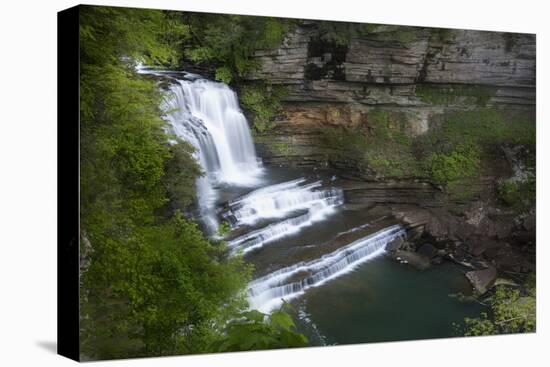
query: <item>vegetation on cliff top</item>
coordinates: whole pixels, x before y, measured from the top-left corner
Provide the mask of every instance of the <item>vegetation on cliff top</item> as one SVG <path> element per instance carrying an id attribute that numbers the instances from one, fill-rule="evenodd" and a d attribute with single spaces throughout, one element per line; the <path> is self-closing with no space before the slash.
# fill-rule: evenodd
<path id="1" fill-rule="evenodd" d="M 182 46 L 184 55 L 195 63 L 207 63 L 214 64 L 216 69 L 216 79 L 228 84 L 254 70 L 260 66 L 256 60 L 251 57 L 256 50 L 271 48 L 280 45 L 291 24 L 289 20 L 279 18 L 199 13 L 181 13 L 180 19 L 189 29 L 190 37 Z"/>

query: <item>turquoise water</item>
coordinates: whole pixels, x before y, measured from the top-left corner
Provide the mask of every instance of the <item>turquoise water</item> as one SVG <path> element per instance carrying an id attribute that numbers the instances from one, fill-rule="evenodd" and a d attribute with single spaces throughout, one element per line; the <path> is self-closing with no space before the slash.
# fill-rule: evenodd
<path id="1" fill-rule="evenodd" d="M 482 306 L 477 303 L 464 303 L 448 295 L 457 292 L 467 293 L 471 289 L 461 269 L 452 263 L 446 263 L 424 271 L 418 271 L 404 264 L 399 264 L 383 256 L 359 267 L 355 272 L 345 275 L 317 288 L 311 289 L 300 299 L 293 302 L 294 307 L 302 311 L 302 321 L 298 320 L 300 330 L 307 334 L 315 344 L 346 344 L 451 337 L 458 336 L 453 324 L 462 325 L 464 317 L 477 317 L 482 310 Z M 311 322 L 304 322 L 304 313 Z"/>
<path id="2" fill-rule="evenodd" d="M 290 301 L 299 331 L 307 335 L 313 345 L 347 344 L 450 337 L 458 336 L 455 325 L 462 325 L 465 317 L 477 317 L 484 308 L 477 303 L 465 303 L 449 295 L 458 293 L 469 294 L 472 290 L 464 275 L 466 270 L 452 263 L 446 262 L 421 272 L 405 264 L 400 264 L 383 255 L 359 266 L 352 272 L 328 281 L 320 286 L 308 289 L 304 294 Z M 245 260 L 255 265 L 255 277 L 262 276 L 280 268 L 295 264 L 301 261 L 319 257 L 329 250 L 324 250 L 323 244 L 332 241 L 342 232 L 367 224 L 366 233 L 375 232 L 396 223 L 394 219 L 388 218 L 389 208 L 381 206 L 375 208 L 355 210 L 344 205 L 338 211 L 323 221 L 267 245 L 246 255 Z M 307 175 L 309 173 L 270 167 L 264 178 L 264 185 L 276 183 Z M 244 194 L 252 189 L 224 187 L 219 190 L 219 203 Z M 320 177 L 317 172 L 308 175 Z"/>

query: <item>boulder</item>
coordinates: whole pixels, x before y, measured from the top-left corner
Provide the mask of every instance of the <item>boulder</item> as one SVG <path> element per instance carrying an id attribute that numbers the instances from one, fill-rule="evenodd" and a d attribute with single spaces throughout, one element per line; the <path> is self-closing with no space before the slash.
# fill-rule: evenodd
<path id="1" fill-rule="evenodd" d="M 437 249 L 431 244 L 428 243 L 421 245 L 418 249 L 417 253 L 431 259 L 437 255 Z"/>
<path id="2" fill-rule="evenodd" d="M 486 268 L 488 269 L 470 271 L 465 274 L 467 278 L 470 282 L 476 292 L 481 295 L 485 293 L 492 287 L 494 283 L 497 278 L 497 273 L 496 268 L 492 267 Z"/>

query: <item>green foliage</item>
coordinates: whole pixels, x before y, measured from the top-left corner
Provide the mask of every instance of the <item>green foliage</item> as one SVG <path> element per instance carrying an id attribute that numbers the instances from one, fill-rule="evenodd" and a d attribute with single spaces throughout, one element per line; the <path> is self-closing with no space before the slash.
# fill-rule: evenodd
<path id="1" fill-rule="evenodd" d="M 154 80 L 135 73 L 135 60 L 143 60 L 151 64 L 172 63 L 175 59 L 175 48 L 189 36 L 190 28 L 180 22 L 174 13 L 149 10 L 84 6 L 81 12 L 81 91 L 80 151 L 81 245 L 82 249 L 80 329 L 82 358 L 121 358 L 186 353 L 210 352 L 209 345 L 226 337 L 223 331 L 226 324 L 247 307 L 244 290 L 251 276 L 251 268 L 238 256 L 228 258 L 225 243 L 206 240 L 194 221 L 185 218 L 178 209 L 186 209 L 195 199 L 194 182 L 201 173 L 190 145 L 166 133 L 160 106 L 163 96 Z M 274 331 L 279 338 L 284 333 L 271 324 L 267 332 Z"/>
<path id="2" fill-rule="evenodd" d="M 360 26 L 360 33 L 363 35 L 367 35 L 367 34 L 375 32 L 378 29 L 379 25 L 377 24 L 366 23 L 362 23 Z"/>
<path id="3" fill-rule="evenodd" d="M 409 26 L 383 25 L 379 27 L 381 32 L 377 32 L 377 38 L 384 41 L 391 42 L 396 42 L 400 43 L 403 47 L 409 47 L 410 42 L 415 42 L 418 38 L 418 32 L 421 31 L 421 28 Z"/>
<path id="4" fill-rule="evenodd" d="M 497 199 L 505 206 L 521 210 L 529 207 L 535 203 L 536 193 L 536 181 L 534 177 L 531 177 L 523 181 L 517 180 L 505 180 L 498 184 L 497 189 Z"/>
<path id="5" fill-rule="evenodd" d="M 100 65 L 120 63 L 121 58 L 132 58 L 145 61 L 149 64 L 172 64 L 176 62 L 177 56 L 174 47 L 177 41 L 188 37 L 187 28 L 170 17 L 164 12 L 156 10 L 129 8 L 82 6 L 80 14 L 80 24 L 79 28 L 80 38 L 81 58 L 84 65 Z"/>
<path id="6" fill-rule="evenodd" d="M 469 105 L 476 105 L 482 107 L 486 106 L 488 102 L 495 92 L 495 89 L 485 86 L 451 85 L 453 86 L 438 87 L 425 84 L 420 84 L 416 86 L 416 94 L 423 102 L 436 105 L 464 104 Z"/>
<path id="7" fill-rule="evenodd" d="M 285 140 L 270 140 L 268 144 L 270 150 L 272 154 L 284 156 L 289 156 L 293 154 L 294 154 L 294 150 L 293 145 L 289 142 Z"/>
<path id="8" fill-rule="evenodd" d="M 317 29 L 317 34 L 320 40 L 339 46 L 347 46 L 353 37 L 354 38 L 374 32 L 378 26 L 377 24 L 367 24 L 346 22 L 326 21 L 316 21 Z"/>
<path id="9" fill-rule="evenodd" d="M 535 135 L 535 124 L 528 120 L 523 116 L 506 115 L 493 108 L 484 108 L 470 111 L 459 111 L 443 115 L 439 125 L 434 126 L 428 133 L 416 139 L 414 145 L 417 157 L 421 161 L 425 174 L 435 182 L 448 186 L 453 185 L 456 180 L 477 176 L 481 171 L 484 162 L 490 162 L 496 159 L 501 159 L 500 146 L 505 145 L 519 145 L 527 147 L 530 151 L 534 153 Z"/>
<path id="10" fill-rule="evenodd" d="M 342 159 L 348 157 L 366 161 L 368 167 L 383 177 L 396 178 L 410 177 L 418 173 L 418 165 L 412 152 L 412 140 L 406 133 L 406 123 L 404 115 L 379 109 L 374 109 L 367 114 L 368 125 L 355 128 L 326 128 L 321 131 L 320 142 L 322 146 L 329 148 L 329 159 Z"/>
<path id="11" fill-rule="evenodd" d="M 455 202 L 467 203 L 480 196 L 483 187 L 479 183 L 477 175 L 473 175 L 469 177 L 461 177 L 447 182 L 445 187 L 445 191 L 448 195 L 451 200 Z"/>
<path id="12" fill-rule="evenodd" d="M 219 226 L 217 231 L 217 235 L 220 237 L 223 237 L 228 234 L 231 230 L 230 224 L 226 221 L 223 221 Z"/>
<path id="13" fill-rule="evenodd" d="M 90 267 L 84 275 L 87 302 L 83 303 L 83 313 L 87 316 L 83 322 L 84 340 L 83 350 L 87 355 L 102 358 L 108 357 L 143 356 L 198 352 L 205 351 L 205 345 L 216 336 L 216 331 L 238 310 L 245 306 L 244 296 L 240 291 L 249 279 L 250 269 L 237 257 L 225 258 L 226 251 L 223 244 L 213 244 L 205 239 L 195 223 L 185 219 L 178 211 L 170 220 L 160 225 L 134 227 L 131 232 L 131 237 L 116 236 L 105 223 L 90 231 L 89 240 L 94 246 L 94 255 Z M 118 350 L 113 341 L 123 337 L 141 347 L 136 350 Z M 104 219 L 113 218 L 112 214 L 107 214 Z M 106 351 L 102 346 L 109 346 Z"/>
<path id="14" fill-rule="evenodd" d="M 459 111 L 446 115 L 442 124 L 441 129 L 438 133 L 441 134 L 440 138 L 444 138 L 453 143 L 465 140 L 470 140 L 483 145 L 507 144 L 534 147 L 535 143 L 535 124 L 521 116 L 515 116 L 510 113 L 505 113 L 493 108 L 484 108 L 468 111 Z"/>
<path id="15" fill-rule="evenodd" d="M 184 53 L 188 59 L 196 63 L 208 63 L 216 65 L 216 79 L 228 83 L 256 69 L 261 65 L 251 57 L 256 50 L 276 47 L 282 42 L 291 24 L 285 19 L 266 17 L 255 17 L 235 15 L 196 13 L 181 13 L 181 20 L 188 28 L 192 37 L 183 44 Z"/>
<path id="16" fill-rule="evenodd" d="M 524 115 L 505 114 L 493 108 L 484 108 L 470 111 L 461 111 L 444 114 L 438 120 L 433 122 L 429 132 L 414 138 L 410 137 L 407 133 L 408 124 L 406 115 L 381 109 L 373 109 L 367 113 L 367 124 L 356 128 L 323 128 L 320 135 L 321 152 L 327 154 L 327 159 L 354 159 L 364 163 L 378 175 L 389 178 L 424 177 L 445 187 L 448 194 L 457 200 L 464 201 L 475 197 L 478 191 L 472 181 L 482 173 L 485 164 L 500 158 L 502 154 L 500 149 L 501 145 L 524 146 L 528 153 L 525 164 L 534 172 L 535 124 Z M 521 201 L 533 203 L 535 187 L 533 179 L 521 187 L 521 194 L 531 199 Z"/>
<path id="17" fill-rule="evenodd" d="M 491 317 L 486 313 L 482 314 L 480 318 L 465 318 L 466 327 L 463 335 L 470 336 L 489 335 L 532 332 L 536 332 L 536 288 L 534 280 L 534 274 L 532 274 L 523 290 L 506 288 L 505 286 L 499 286 L 490 300 L 491 310 Z"/>
<path id="18" fill-rule="evenodd" d="M 227 326 L 225 330 L 227 337 L 221 341 L 216 342 L 213 346 L 213 351 L 224 352 L 285 348 L 300 347 L 304 347 L 308 345 L 308 341 L 305 336 L 294 331 L 295 325 L 290 315 L 282 310 L 278 310 L 268 315 L 253 310 L 241 314 L 239 318 L 230 322 Z"/>
<path id="19" fill-rule="evenodd" d="M 451 29 L 445 28 L 429 28 L 431 33 L 431 36 L 436 39 L 440 42 L 444 42 L 448 41 L 451 35 Z"/>
<path id="20" fill-rule="evenodd" d="M 232 79 L 232 73 L 231 69 L 225 66 L 224 66 L 217 68 L 215 72 L 215 79 L 222 82 L 226 84 L 230 83 Z"/>
<path id="21" fill-rule="evenodd" d="M 254 116 L 253 124 L 256 131 L 261 133 L 273 128 L 273 119 L 277 113 L 281 110 L 281 99 L 285 97 L 288 93 L 286 87 L 268 85 L 264 83 L 256 83 L 243 86 L 240 97 L 240 100 L 244 108 L 252 112 Z"/>
<path id="22" fill-rule="evenodd" d="M 487 312 L 482 312 L 480 318 L 465 318 L 466 330 L 464 334 L 466 336 L 487 336 L 499 334 L 495 328 L 495 324 L 488 318 Z"/>
<path id="23" fill-rule="evenodd" d="M 192 204 L 196 198 L 195 187 L 195 181 L 198 176 L 202 175 L 201 169 L 196 160 L 193 156 L 194 148 L 188 143 L 180 139 L 176 139 L 177 143 L 169 146 L 169 157 L 164 162 L 164 174 L 161 180 L 166 190 L 168 198 L 175 208 L 186 208 Z"/>
<path id="24" fill-rule="evenodd" d="M 446 184 L 457 179 L 467 177 L 473 177 L 479 175 L 480 161 L 480 152 L 476 144 L 468 143 L 458 145 L 449 153 L 434 152 L 427 158 L 425 163 L 427 170 L 432 178 L 439 184 Z"/>

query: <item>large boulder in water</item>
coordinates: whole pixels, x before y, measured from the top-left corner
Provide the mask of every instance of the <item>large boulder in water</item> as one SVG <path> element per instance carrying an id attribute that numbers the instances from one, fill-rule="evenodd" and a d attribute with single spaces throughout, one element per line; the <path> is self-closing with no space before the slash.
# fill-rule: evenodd
<path id="1" fill-rule="evenodd" d="M 470 271 L 465 274 L 467 278 L 470 282 L 478 294 L 483 294 L 487 292 L 493 285 L 497 277 L 497 270 L 493 267 L 489 267 L 489 268 L 481 270 Z"/>

